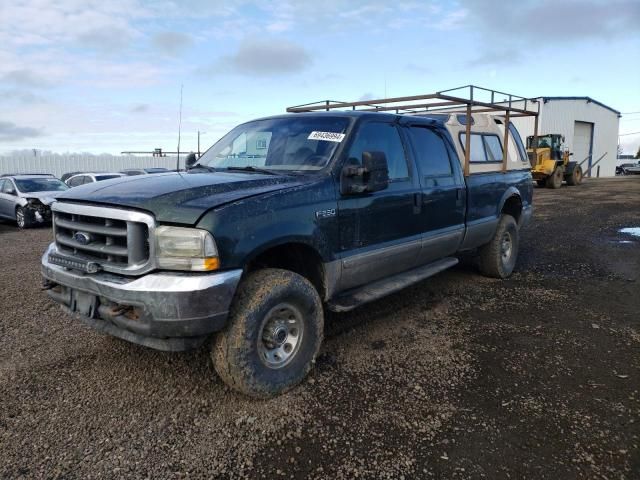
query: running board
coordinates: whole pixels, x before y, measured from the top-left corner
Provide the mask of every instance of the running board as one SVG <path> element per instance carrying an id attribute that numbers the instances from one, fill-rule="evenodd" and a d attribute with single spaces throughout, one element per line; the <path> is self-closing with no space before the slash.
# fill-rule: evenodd
<path id="1" fill-rule="evenodd" d="M 335 312 L 346 312 L 352 310 L 361 305 L 383 297 L 434 275 L 459 263 L 458 258 L 448 257 L 427 265 L 414 269 L 344 292 L 329 302 L 327 306 L 331 310 Z"/>

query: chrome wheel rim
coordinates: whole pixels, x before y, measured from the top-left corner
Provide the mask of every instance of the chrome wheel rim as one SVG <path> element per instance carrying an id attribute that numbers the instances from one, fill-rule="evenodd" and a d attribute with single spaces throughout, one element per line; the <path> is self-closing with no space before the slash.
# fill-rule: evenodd
<path id="1" fill-rule="evenodd" d="M 283 367 L 291 362 L 299 350 L 304 332 L 304 325 L 301 312 L 297 308 L 290 304 L 286 303 L 281 303 L 272 308 L 267 314 L 263 320 L 258 341 L 258 350 L 261 359 L 266 366 L 273 369 L 278 369 Z"/>
<path id="2" fill-rule="evenodd" d="M 16 221 L 19 227 L 24 227 L 25 222 L 24 213 L 20 208 L 16 213 Z"/>
<path id="3" fill-rule="evenodd" d="M 504 263 L 507 263 L 510 259 L 512 254 L 513 248 L 513 244 L 512 239 L 510 233 L 505 232 L 502 238 L 501 243 L 501 256 Z"/>

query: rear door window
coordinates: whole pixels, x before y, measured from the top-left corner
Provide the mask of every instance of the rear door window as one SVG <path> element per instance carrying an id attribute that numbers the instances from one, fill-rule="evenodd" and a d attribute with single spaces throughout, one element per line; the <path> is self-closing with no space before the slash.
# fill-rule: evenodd
<path id="1" fill-rule="evenodd" d="M 450 158 L 446 146 L 442 137 L 430 128 L 415 126 L 411 126 L 409 129 L 411 141 L 415 153 L 419 171 L 423 177 L 428 177 L 449 176 L 453 174 Z"/>

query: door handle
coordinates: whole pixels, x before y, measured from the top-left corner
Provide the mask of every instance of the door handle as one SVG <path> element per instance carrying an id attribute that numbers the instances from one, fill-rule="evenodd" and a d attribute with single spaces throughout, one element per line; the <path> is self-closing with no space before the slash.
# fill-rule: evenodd
<path id="1" fill-rule="evenodd" d="M 422 193 L 420 192 L 416 192 L 415 194 L 414 192 L 413 205 L 413 214 L 417 214 L 421 213 L 422 209 Z"/>

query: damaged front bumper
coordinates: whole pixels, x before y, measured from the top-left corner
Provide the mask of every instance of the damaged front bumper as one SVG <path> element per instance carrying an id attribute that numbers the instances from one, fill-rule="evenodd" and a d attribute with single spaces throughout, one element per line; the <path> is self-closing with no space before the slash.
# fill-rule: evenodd
<path id="1" fill-rule="evenodd" d="M 208 335 L 223 328 L 226 322 L 230 305 L 243 270 L 235 270 L 205 274 L 197 273 L 159 272 L 131 278 L 104 272 L 89 274 L 49 263 L 48 254 L 57 250 L 52 243 L 42 257 L 42 273 L 48 295 L 63 306 L 69 312 L 75 314 L 92 327 L 125 340 L 160 350 L 177 351 L 198 347 L 205 341 Z"/>
<path id="2" fill-rule="evenodd" d="M 52 216 L 50 205 L 46 205 L 38 201 L 38 202 L 28 202 L 24 208 L 25 214 L 29 216 L 27 220 L 31 223 L 50 223 Z"/>

